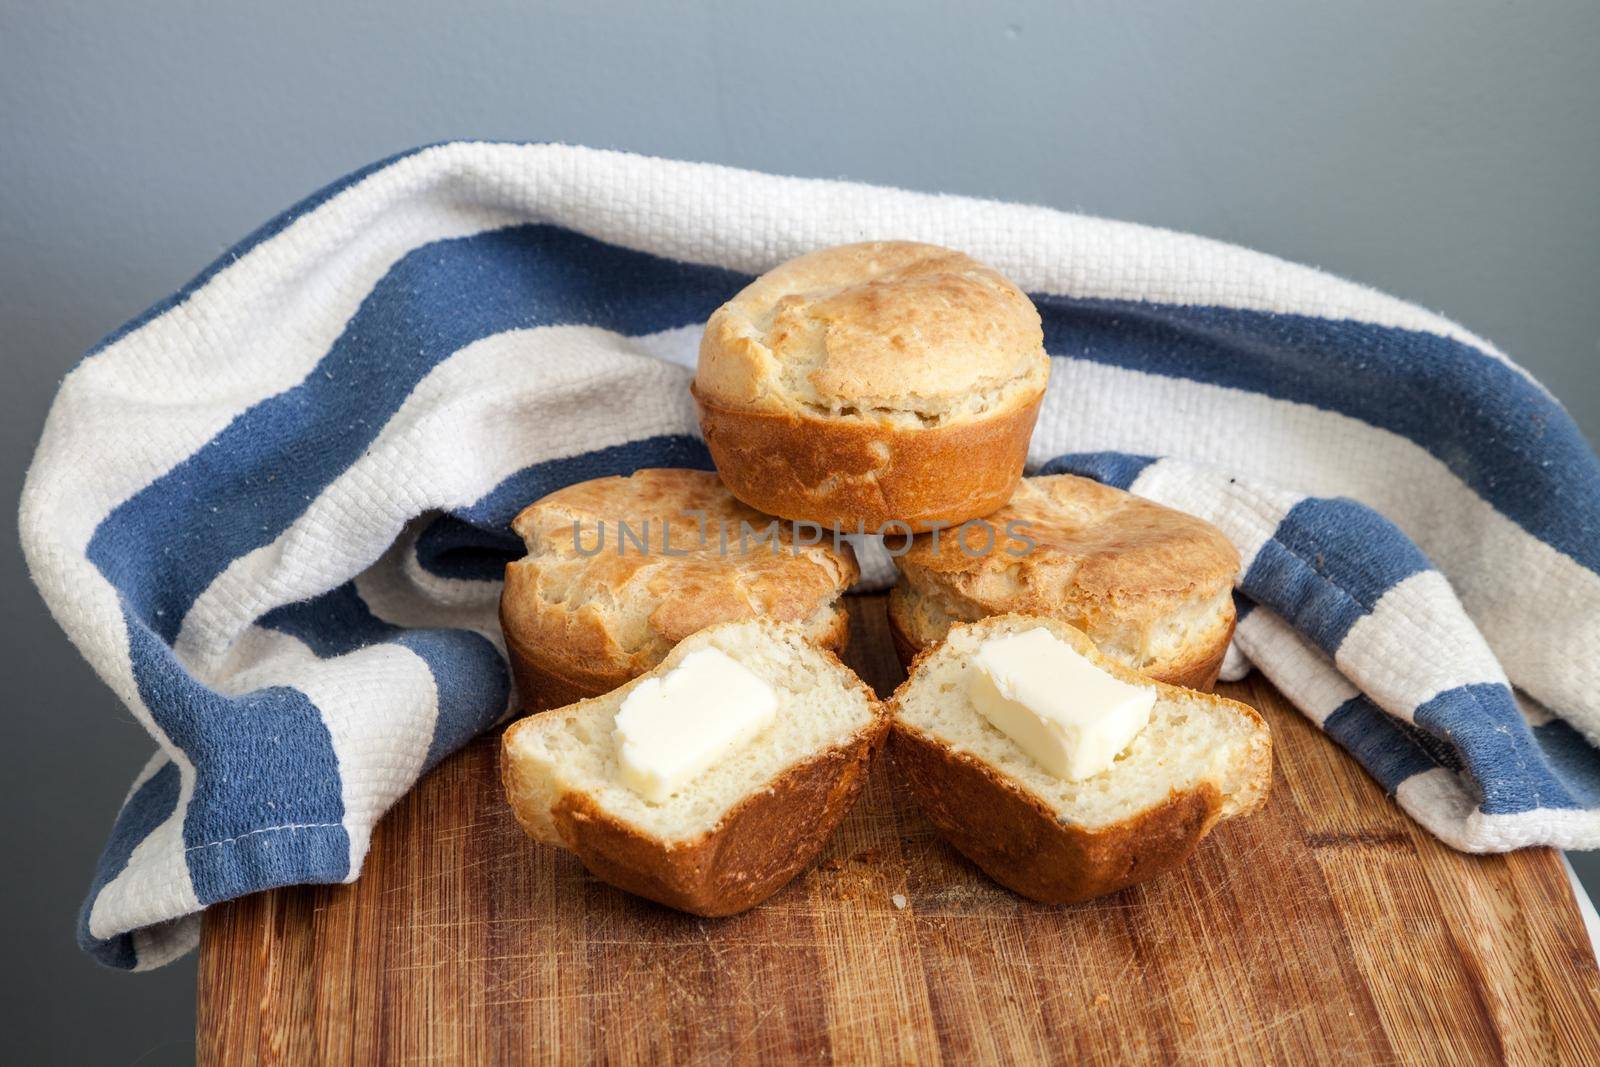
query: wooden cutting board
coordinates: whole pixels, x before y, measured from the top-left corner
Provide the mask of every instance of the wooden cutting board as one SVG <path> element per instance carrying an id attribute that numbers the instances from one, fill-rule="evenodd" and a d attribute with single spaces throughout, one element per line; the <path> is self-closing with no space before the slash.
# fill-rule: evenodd
<path id="1" fill-rule="evenodd" d="M 940 841 L 906 798 L 885 760 L 817 865 L 757 910 L 725 920 L 697 920 L 598 884 L 572 856 L 528 843 L 505 808 L 497 776 L 497 737 L 485 737 L 437 768 L 382 822 L 356 885 L 282 889 L 213 908 L 205 916 L 199 975 L 198 1045 L 202 1062 L 356 1063 L 582 1061 L 633 1063 L 805 1062 L 955 1064 L 1030 1062 L 1491 1062 L 1600 1064 L 1600 975 L 1558 854 L 1546 849 L 1472 858 L 1445 849 L 1408 820 L 1341 750 L 1321 736 L 1259 677 L 1222 690 L 1261 709 L 1275 733 L 1275 782 L 1265 810 L 1214 832 L 1183 871 L 1102 900 L 1063 909 L 1031 904 L 997 887 Z M 881 597 L 854 603 L 851 664 L 884 695 L 902 678 L 885 633 Z"/>

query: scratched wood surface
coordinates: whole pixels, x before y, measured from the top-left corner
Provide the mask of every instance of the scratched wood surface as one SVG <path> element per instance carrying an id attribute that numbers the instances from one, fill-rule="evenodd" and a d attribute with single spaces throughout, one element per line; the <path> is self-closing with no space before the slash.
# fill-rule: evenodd
<path id="1" fill-rule="evenodd" d="M 760 908 L 731 919 L 703 920 L 671 912 L 595 882 L 572 856 L 529 844 L 511 820 L 498 784 L 495 737 L 484 738 L 440 766 L 382 822 L 356 885 L 282 889 L 214 908 L 206 914 L 199 972 L 198 1045 L 204 1063 L 598 1062 L 639 1063 L 796 1062 L 958 1064 L 1033 1062 L 1600 1063 L 1600 977 L 1558 856 L 1547 849 L 1471 858 L 1443 848 L 1403 817 L 1348 757 L 1318 734 L 1258 676 L 1223 690 L 1260 708 L 1275 732 L 1275 786 L 1265 811 L 1216 831 L 1182 872 L 1089 904 L 1056 909 L 1022 901 L 994 885 L 934 836 L 881 760 L 863 797 L 815 866 Z M 884 694 L 901 678 L 883 628 L 881 599 L 855 603 L 851 664 Z"/>

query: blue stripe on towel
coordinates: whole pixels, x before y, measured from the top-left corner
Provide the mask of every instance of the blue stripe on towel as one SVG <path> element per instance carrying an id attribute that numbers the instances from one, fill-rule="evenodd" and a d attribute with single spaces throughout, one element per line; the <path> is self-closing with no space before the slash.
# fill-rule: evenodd
<path id="1" fill-rule="evenodd" d="M 418 566 L 425 572 L 444 579 L 498 583 L 503 580 L 507 564 L 526 554 L 522 541 L 507 529 L 499 532 L 464 521 L 453 514 L 442 514 L 419 532 L 414 550 Z"/>
<path id="2" fill-rule="evenodd" d="M 1287 619 L 1330 656 L 1336 653 L 1348 630 L 1400 581 L 1429 567 L 1427 558 L 1390 522 L 1371 509 L 1350 500 L 1308 498 L 1295 505 L 1279 523 L 1272 538 L 1263 545 L 1239 586 L 1248 596 Z"/>
<path id="3" fill-rule="evenodd" d="M 1513 700 L 1510 690 L 1500 684 L 1484 683 L 1451 688 L 1417 707 L 1412 717 L 1418 726 L 1449 742 L 1472 770 L 1481 794 L 1481 808 L 1487 815 L 1512 814 L 1542 808 L 1574 809 L 1585 806 L 1554 773 Z"/>
<path id="4" fill-rule="evenodd" d="M 1534 728 L 1534 737 L 1551 768 L 1582 807 L 1589 808 L 1600 807 L 1600 761 L 1596 760 L 1595 751 L 1578 731 L 1564 721 L 1556 719 Z"/>
<path id="5" fill-rule="evenodd" d="M 196 453 L 117 508 L 96 530 L 88 556 L 118 589 L 133 612 L 170 643 L 195 599 L 232 561 L 272 541 L 371 444 L 419 381 L 432 369 L 471 342 L 508 330 L 555 324 L 586 324 L 637 335 L 704 320 L 745 279 L 725 270 L 689 265 L 608 245 L 557 227 L 530 225 L 437 242 L 408 253 L 375 287 L 327 355 L 302 383 L 247 410 Z"/>
<path id="6" fill-rule="evenodd" d="M 1119 489 L 1128 490 L 1144 470 L 1156 461 L 1156 457 L 1105 451 L 1101 452 L 1069 454 L 1057 457 L 1045 463 L 1037 473 L 1041 475 L 1052 475 L 1066 473 L 1087 477 Z"/>
<path id="7" fill-rule="evenodd" d="M 361 598 L 352 581 L 314 598 L 276 608 L 261 617 L 256 625 L 292 636 L 304 643 L 320 659 L 334 658 L 392 638 L 405 632 L 403 628 L 377 618 Z"/>
<path id="8" fill-rule="evenodd" d="M 272 686 L 230 698 L 203 685 L 185 670 L 169 647 L 146 626 L 129 617 L 130 658 L 140 695 L 163 732 L 195 766 L 195 786 L 184 816 L 183 835 L 187 863 L 198 899 L 204 904 L 278 885 L 310 880 L 334 883 L 348 874 L 349 840 L 342 823 L 344 812 L 337 758 L 320 712 L 303 693 L 285 686 Z"/>
<path id="9" fill-rule="evenodd" d="M 1518 371 L 1473 347 L 1439 335 L 1353 321 L 1223 308 L 1070 298 L 1035 293 L 1044 323 L 1047 351 L 1054 354 L 1247 391 L 1340 413 L 1403 436 L 1427 450 L 1487 501 L 1530 533 L 1592 570 L 1600 572 L 1600 527 L 1593 504 L 1593 487 L 1600 482 L 1600 463 L 1569 415 Z"/>
<path id="10" fill-rule="evenodd" d="M 1401 725 L 1364 697 L 1357 696 L 1346 701 L 1326 718 L 1322 727 L 1327 734 L 1349 751 L 1385 791 L 1392 794 L 1402 782 L 1416 774 L 1433 769 L 1437 765 L 1427 752 L 1401 729 Z"/>
<path id="11" fill-rule="evenodd" d="M 351 582 L 310 600 L 278 608 L 262 617 L 258 625 L 297 637 L 321 658 L 332 658 L 384 641 L 410 650 L 426 663 L 435 683 L 437 711 L 432 740 L 423 765 L 427 769 L 499 719 L 509 703 L 510 681 L 506 665 L 495 646 L 480 634 L 460 628 L 402 628 L 375 617 Z"/>
<path id="12" fill-rule="evenodd" d="M 1241 623 L 1256 607 L 1255 602 L 1250 599 L 1236 589 L 1233 595 L 1235 610 L 1235 624 Z"/>

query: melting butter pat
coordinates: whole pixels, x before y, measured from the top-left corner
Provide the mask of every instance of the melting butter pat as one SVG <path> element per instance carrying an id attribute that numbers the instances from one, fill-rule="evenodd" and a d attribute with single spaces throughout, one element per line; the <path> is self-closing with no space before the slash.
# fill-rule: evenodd
<path id="1" fill-rule="evenodd" d="M 752 741 L 776 719 L 778 699 L 771 685 L 719 649 L 703 648 L 690 653 L 670 672 L 638 683 L 623 701 L 614 720 L 613 740 L 617 751 L 621 782 L 650 803 L 660 803 L 723 758 Z"/>
<path id="2" fill-rule="evenodd" d="M 1155 688 L 1128 684 L 1107 673 L 1046 629 L 1040 628 L 984 641 L 973 658 L 969 694 L 979 713 L 1051 774 L 1070 781 L 1083 780 L 1106 770 L 1149 722 L 1156 695 Z"/>

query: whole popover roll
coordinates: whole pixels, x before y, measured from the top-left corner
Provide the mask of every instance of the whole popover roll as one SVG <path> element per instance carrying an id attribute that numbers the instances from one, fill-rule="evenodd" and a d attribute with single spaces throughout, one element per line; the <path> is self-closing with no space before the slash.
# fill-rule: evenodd
<path id="1" fill-rule="evenodd" d="M 627 477 L 607 477 L 575 484 L 550 494 L 524 509 L 511 524 L 527 545 L 527 556 L 508 565 L 499 614 L 521 708 L 531 711 L 549 709 L 608 692 L 656 666 L 681 639 L 716 623 L 765 618 L 797 625 L 811 641 L 836 652 L 846 644 L 849 624 L 841 596 L 860 574 L 850 545 L 827 538 L 797 537 L 794 528 L 735 501 L 714 473 L 687 469 L 645 469 Z"/>
<path id="2" fill-rule="evenodd" d="M 1058 475 L 1024 478 L 1006 507 L 964 529 L 918 535 L 898 561 L 901 575 L 888 600 L 890 628 L 900 659 L 908 666 L 919 652 L 942 641 L 952 624 L 1013 612 L 1053 617 L 1085 632 L 1105 655 L 1157 681 L 1203 690 L 1214 685 L 1236 621 L 1232 590 L 1241 563 L 1235 548 L 1217 528 L 1198 518 L 1078 476 Z"/>
<path id="3" fill-rule="evenodd" d="M 932 245 L 895 241 L 840 246 L 798 257 L 759 277 L 711 316 L 704 332 L 693 389 L 704 435 L 720 475 L 736 497 L 763 512 L 854 532 L 916 532 L 985 515 L 1006 503 L 1019 477 L 1050 371 L 1038 312 L 1026 295 L 999 273 L 962 253 Z"/>

